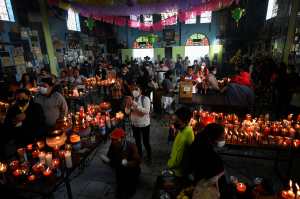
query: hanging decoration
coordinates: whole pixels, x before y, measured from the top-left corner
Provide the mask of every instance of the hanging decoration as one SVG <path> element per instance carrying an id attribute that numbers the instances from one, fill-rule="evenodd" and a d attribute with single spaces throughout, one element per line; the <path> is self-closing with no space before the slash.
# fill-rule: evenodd
<path id="1" fill-rule="evenodd" d="M 174 0 L 165 0 L 157 2 L 157 0 L 126 0 L 125 3 L 115 3 L 111 0 L 105 0 L 101 1 L 95 0 L 75 0 L 71 1 L 59 0 L 49 0 L 53 5 L 56 1 L 58 7 L 65 9 L 71 8 L 80 13 L 80 15 L 88 18 L 93 15 L 93 19 L 107 23 L 114 24 L 119 26 L 123 26 L 127 25 L 132 28 L 137 28 L 142 31 L 159 31 L 163 30 L 165 26 L 172 25 L 177 21 L 177 17 L 180 22 L 184 22 L 188 19 L 193 15 L 199 16 L 202 13 L 206 11 L 214 11 L 220 9 L 220 2 L 222 2 L 222 9 L 231 5 L 235 2 L 237 3 L 240 0 L 209 0 L 203 1 L 195 0 L 191 0 L 189 4 L 186 3 L 186 0 L 179 0 L 174 2 Z M 168 10 L 177 10 L 178 12 L 177 16 L 173 16 L 149 25 L 141 22 L 128 19 L 128 15 L 137 15 L 153 13 L 160 13 L 165 12 Z M 135 6 L 129 6 L 133 4 Z"/>
<path id="2" fill-rule="evenodd" d="M 235 21 L 238 27 L 239 21 L 245 13 L 245 9 L 243 9 L 239 7 L 237 9 L 236 7 L 233 11 L 232 9 L 232 17 Z"/>
<path id="3" fill-rule="evenodd" d="M 93 30 L 95 25 L 95 21 L 90 17 L 89 18 L 85 20 L 85 23 L 87 27 L 89 30 L 90 31 L 92 31 Z"/>

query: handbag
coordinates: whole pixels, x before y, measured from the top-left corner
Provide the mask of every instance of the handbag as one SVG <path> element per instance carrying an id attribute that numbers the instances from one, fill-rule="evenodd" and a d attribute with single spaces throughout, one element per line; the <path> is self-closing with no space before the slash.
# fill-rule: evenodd
<path id="1" fill-rule="evenodd" d="M 219 190 L 218 181 L 224 174 L 224 172 L 221 172 L 221 173 L 207 180 L 208 179 L 203 179 L 199 181 L 195 187 L 193 194 L 192 199 L 218 199 L 220 198 L 220 194 Z"/>

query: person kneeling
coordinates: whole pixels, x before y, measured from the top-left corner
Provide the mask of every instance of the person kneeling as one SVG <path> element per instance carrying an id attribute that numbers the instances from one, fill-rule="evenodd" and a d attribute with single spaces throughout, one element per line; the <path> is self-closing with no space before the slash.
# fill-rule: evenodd
<path id="1" fill-rule="evenodd" d="M 138 180 L 140 173 L 140 169 L 141 159 L 139 155 L 138 150 L 136 145 L 127 141 L 125 138 L 125 133 L 123 129 L 118 128 L 113 131 L 111 135 L 111 144 L 106 158 L 104 155 L 102 158 L 104 162 L 109 163 L 110 166 L 115 169 L 116 175 L 116 180 L 117 186 L 116 197 L 122 199 L 127 199 L 131 197 L 135 194 Z"/>

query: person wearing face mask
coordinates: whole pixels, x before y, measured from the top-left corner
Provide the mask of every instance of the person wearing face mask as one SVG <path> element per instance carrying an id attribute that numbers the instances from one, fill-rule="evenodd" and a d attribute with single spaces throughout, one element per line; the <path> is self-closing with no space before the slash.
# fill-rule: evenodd
<path id="1" fill-rule="evenodd" d="M 16 92 L 16 100 L 14 105 L 10 107 L 7 113 L 4 123 L 4 128 L 9 134 L 9 139 L 12 139 L 16 141 L 17 145 L 25 146 L 25 144 L 29 144 L 31 142 L 36 138 L 42 137 L 44 133 L 45 119 L 44 113 L 42 108 L 39 104 L 35 103 L 31 100 L 31 93 L 26 89 L 18 89 Z"/>
<path id="2" fill-rule="evenodd" d="M 54 128 L 63 121 L 64 117 L 67 115 L 68 111 L 68 107 L 65 98 L 59 93 L 54 90 L 54 86 L 55 86 L 52 78 L 46 78 L 41 80 L 40 88 L 40 92 L 35 98 L 35 102 L 41 105 L 44 111 L 46 120 L 46 126 L 51 129 Z"/>
<path id="3" fill-rule="evenodd" d="M 188 125 L 192 115 L 192 113 L 188 108 L 184 107 L 182 107 L 177 110 L 173 119 L 174 121 L 174 126 L 175 128 L 178 132 L 176 136 L 175 140 L 173 144 L 171 154 L 167 164 L 168 168 L 173 170 L 175 171 L 175 175 L 180 178 L 185 178 L 186 176 L 186 166 L 185 164 L 188 157 L 189 146 L 190 147 L 194 140 L 194 133 L 192 127 Z"/>
<path id="4" fill-rule="evenodd" d="M 188 161 L 189 169 L 189 173 L 193 175 L 195 184 L 199 183 L 199 181 L 203 180 L 209 180 L 214 179 L 214 183 L 218 184 L 219 190 L 220 198 L 228 198 L 226 190 L 227 185 L 224 173 L 224 167 L 223 162 L 221 158 L 214 149 L 217 148 L 221 148 L 225 146 L 224 132 L 224 128 L 221 124 L 211 123 L 206 126 L 202 131 L 197 134 L 194 142 L 190 148 Z"/>
<path id="5" fill-rule="evenodd" d="M 146 96 L 142 95 L 141 90 L 139 86 L 134 86 L 132 90 L 132 94 L 133 98 L 128 98 L 128 99 L 125 106 L 125 112 L 130 115 L 130 121 L 131 119 L 133 133 L 138 150 L 141 157 L 143 157 L 142 144 L 141 140 L 143 139 L 143 143 L 147 152 L 147 162 L 151 163 L 152 159 L 152 155 L 150 141 L 150 113 L 151 105 L 150 98 Z"/>
<path id="6" fill-rule="evenodd" d="M 206 80 L 208 91 L 208 92 L 212 94 L 217 93 L 217 92 L 221 90 L 220 89 L 218 83 L 218 82 L 215 75 L 216 75 L 217 71 L 216 67 L 210 67 L 209 70 L 209 74 L 207 76 Z"/>
<path id="7" fill-rule="evenodd" d="M 131 198 L 135 193 L 138 180 L 140 173 L 140 167 L 141 159 L 137 149 L 136 145 L 126 140 L 126 135 L 123 129 L 117 127 L 111 134 L 111 144 L 108 151 L 107 156 L 103 155 L 101 157 L 104 162 L 108 164 L 115 169 L 116 177 L 117 188 L 116 193 L 116 198 L 125 199 Z"/>

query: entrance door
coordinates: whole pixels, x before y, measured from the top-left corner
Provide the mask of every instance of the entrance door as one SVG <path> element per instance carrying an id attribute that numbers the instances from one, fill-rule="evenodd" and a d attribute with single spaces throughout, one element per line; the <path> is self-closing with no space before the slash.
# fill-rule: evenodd
<path id="1" fill-rule="evenodd" d="M 172 59 L 172 47 L 165 47 L 165 58 L 170 59 Z"/>

